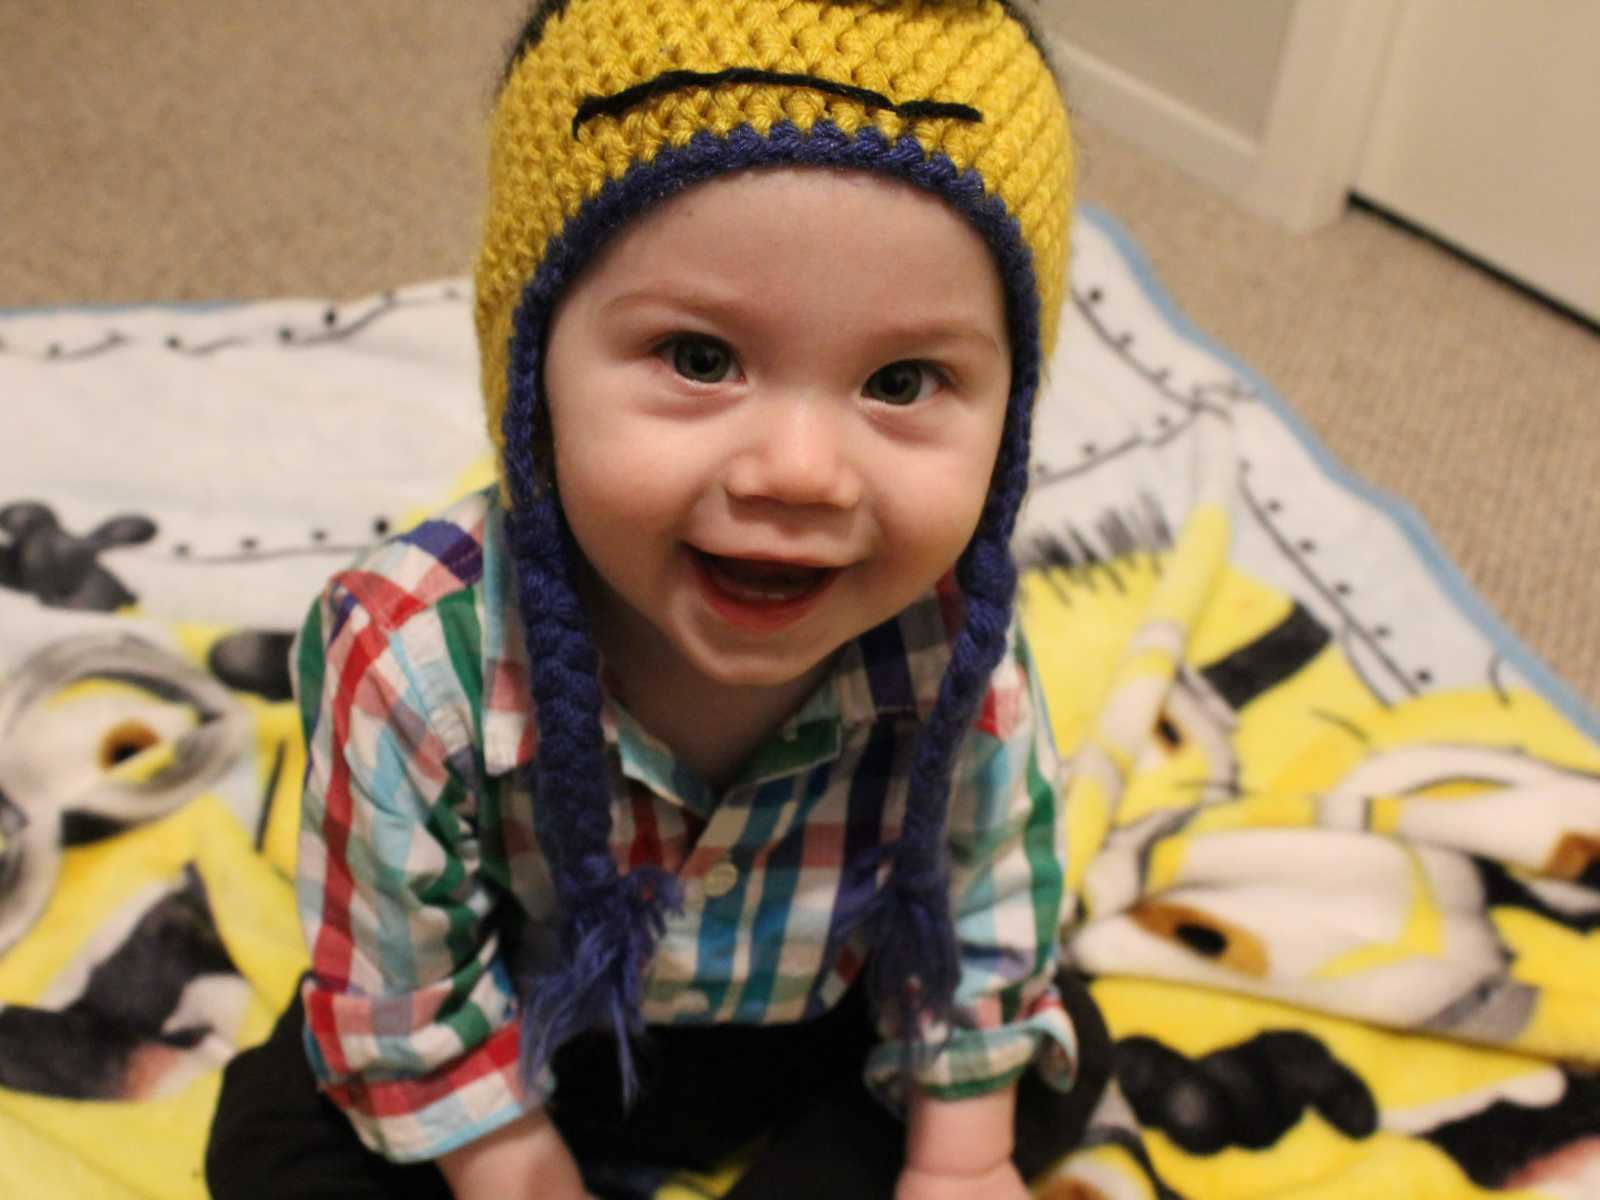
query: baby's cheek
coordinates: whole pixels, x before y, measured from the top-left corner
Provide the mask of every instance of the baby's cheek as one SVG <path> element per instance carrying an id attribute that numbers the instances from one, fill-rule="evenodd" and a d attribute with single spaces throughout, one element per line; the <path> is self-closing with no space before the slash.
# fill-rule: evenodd
<path id="1" fill-rule="evenodd" d="M 616 532 L 642 533 L 660 529 L 675 522 L 684 503 L 671 467 L 657 458 L 632 456 L 617 448 L 606 453 L 575 456 L 566 472 L 558 471 L 558 485 L 568 520 L 575 527 L 603 522 L 627 527 Z"/>
<path id="2" fill-rule="evenodd" d="M 957 460 L 920 472 L 915 486 L 902 489 L 893 499 L 893 522 L 900 540 L 943 568 L 952 565 L 970 539 L 980 517 L 989 482 L 988 474 L 975 470 L 972 463 Z"/>

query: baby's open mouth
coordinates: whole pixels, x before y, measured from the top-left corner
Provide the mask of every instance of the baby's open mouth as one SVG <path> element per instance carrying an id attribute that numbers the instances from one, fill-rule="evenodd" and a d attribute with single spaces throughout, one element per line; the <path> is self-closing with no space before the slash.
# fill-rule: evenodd
<path id="1" fill-rule="evenodd" d="M 747 604 L 782 604 L 806 598 L 819 590 L 834 578 L 839 569 L 795 563 L 733 558 L 711 554 L 697 549 L 694 554 L 710 582 L 719 590 L 731 598 Z"/>

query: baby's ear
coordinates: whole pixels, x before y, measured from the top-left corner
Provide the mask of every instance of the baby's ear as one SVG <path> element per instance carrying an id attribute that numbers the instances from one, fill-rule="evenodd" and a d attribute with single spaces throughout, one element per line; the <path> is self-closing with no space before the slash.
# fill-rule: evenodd
<path id="1" fill-rule="evenodd" d="M 112 547 L 138 545 L 150 540 L 157 534 L 157 526 L 151 519 L 137 515 L 124 515 L 108 519 L 88 534 L 85 540 L 97 549 L 108 549 Z"/>
<path id="2" fill-rule="evenodd" d="M 256 630 L 247 629 L 228 634 L 214 644 L 207 657 L 207 665 L 213 675 L 234 690 L 247 691 L 271 701 L 289 700 L 293 697 L 290 666 L 290 651 L 294 634 L 288 631 Z"/>
<path id="3" fill-rule="evenodd" d="M 36 529 L 54 529 L 58 527 L 58 522 L 52 510 L 45 505 L 30 501 L 22 501 L 9 504 L 0 509 L 0 531 L 10 535 L 13 541 L 19 542 Z"/>

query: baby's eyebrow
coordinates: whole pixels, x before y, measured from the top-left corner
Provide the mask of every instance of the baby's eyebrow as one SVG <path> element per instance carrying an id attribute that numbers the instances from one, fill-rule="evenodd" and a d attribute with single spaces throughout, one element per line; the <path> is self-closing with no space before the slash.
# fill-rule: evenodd
<path id="1" fill-rule="evenodd" d="M 637 308 L 691 313 L 712 320 L 733 318 L 760 309 L 748 296 L 715 288 L 653 285 L 647 284 L 629 288 L 602 301 L 596 311 L 601 314 L 624 312 Z M 873 338 L 882 343 L 916 344 L 931 348 L 947 344 L 975 344 L 1002 354 L 1009 353 L 983 324 L 955 315 L 931 313 L 925 317 L 911 315 L 886 320 L 872 328 Z"/>
<path id="2" fill-rule="evenodd" d="M 912 320 L 896 325 L 884 327 L 881 332 L 887 338 L 933 346 L 951 343 L 978 343 L 999 353 L 1005 353 L 1004 349 L 991 333 L 977 325 L 958 319 L 953 320 L 936 319 L 923 322 Z"/>
<path id="3" fill-rule="evenodd" d="M 646 282 L 627 289 L 609 297 L 599 304 L 597 311 L 601 314 L 638 308 L 657 308 L 691 312 L 705 317 L 716 317 L 749 307 L 751 301 L 742 294 L 708 286 L 702 282 L 691 288 L 680 283 L 657 285 Z"/>
<path id="4" fill-rule="evenodd" d="M 764 84 L 802 87 L 857 101 L 870 110 L 888 110 L 908 119 L 944 117 L 978 123 L 983 121 L 982 112 L 968 105 L 927 99 L 896 102 L 878 92 L 808 74 L 774 72 L 756 68 L 735 67 L 709 73 L 684 70 L 672 70 L 608 96 L 588 96 L 581 101 L 572 121 L 572 134 L 576 138 L 582 125 L 592 118 L 604 115 L 617 116 L 658 95 L 695 87 L 713 88 L 725 84 Z"/>

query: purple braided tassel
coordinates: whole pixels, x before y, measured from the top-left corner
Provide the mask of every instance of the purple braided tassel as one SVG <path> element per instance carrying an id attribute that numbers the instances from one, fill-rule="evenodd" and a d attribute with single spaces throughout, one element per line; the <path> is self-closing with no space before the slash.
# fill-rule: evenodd
<path id="1" fill-rule="evenodd" d="M 1018 580 L 1009 545 L 1027 482 L 1032 402 L 1037 386 L 1037 358 L 1029 356 L 1018 363 L 1024 374 L 1013 391 L 995 472 L 976 534 L 957 565 L 957 578 L 966 608 L 934 706 L 918 735 L 909 778 L 905 820 L 891 876 L 872 919 L 875 934 L 870 981 L 877 1002 L 894 1013 L 905 1048 L 904 1068 L 908 1073 L 925 1051 L 922 1021 L 948 1022 L 960 976 L 960 957 L 950 907 L 946 838 L 952 767 L 955 753 L 972 722 L 991 675 L 1004 653 Z"/>
<path id="2" fill-rule="evenodd" d="M 665 913 L 682 905 L 679 881 L 660 868 L 641 868 L 621 876 L 610 854 L 611 798 L 601 715 L 603 702 L 598 658 L 582 603 L 573 585 L 577 552 L 553 488 L 540 485 L 544 475 L 535 462 L 535 437 L 508 438 L 506 453 L 514 502 L 507 524 L 530 663 L 539 741 L 535 774 L 534 827 L 562 904 L 561 965 L 551 971 L 525 971 L 517 981 L 522 1004 L 519 1067 L 525 1086 L 532 1088 L 557 1049 L 573 1035 L 598 1025 L 615 1033 L 624 1104 L 632 1102 L 639 1086 L 630 1038 L 641 1033 L 642 973 L 664 928 Z M 515 378 L 506 419 L 527 432 L 543 410 L 535 354 L 512 368 L 533 374 Z"/>
<path id="3" fill-rule="evenodd" d="M 875 914 L 871 982 L 878 1003 L 894 1012 L 906 1045 L 908 1065 L 923 1053 L 922 1020 L 948 1022 L 960 973 L 959 953 L 951 913 L 945 836 L 954 752 L 972 721 L 991 674 L 1004 652 L 1017 574 L 1008 553 L 980 537 L 962 559 L 973 568 L 957 575 L 979 574 L 982 578 L 962 584 L 968 608 L 934 707 L 918 736 L 908 786 L 905 820 L 892 872 Z"/>
<path id="4" fill-rule="evenodd" d="M 658 896 L 678 896 L 677 881 L 658 867 L 638 868 L 575 899 L 563 938 L 564 964 L 554 972 L 524 974 L 517 982 L 523 1002 L 519 1069 L 526 1084 L 534 1083 L 557 1049 L 572 1035 L 594 1027 L 608 1028 L 616 1038 L 623 1104 L 631 1104 L 640 1090 L 631 1041 L 645 1031 L 639 1007 L 642 999 L 642 965 L 648 961 L 664 928 L 664 910 Z"/>

